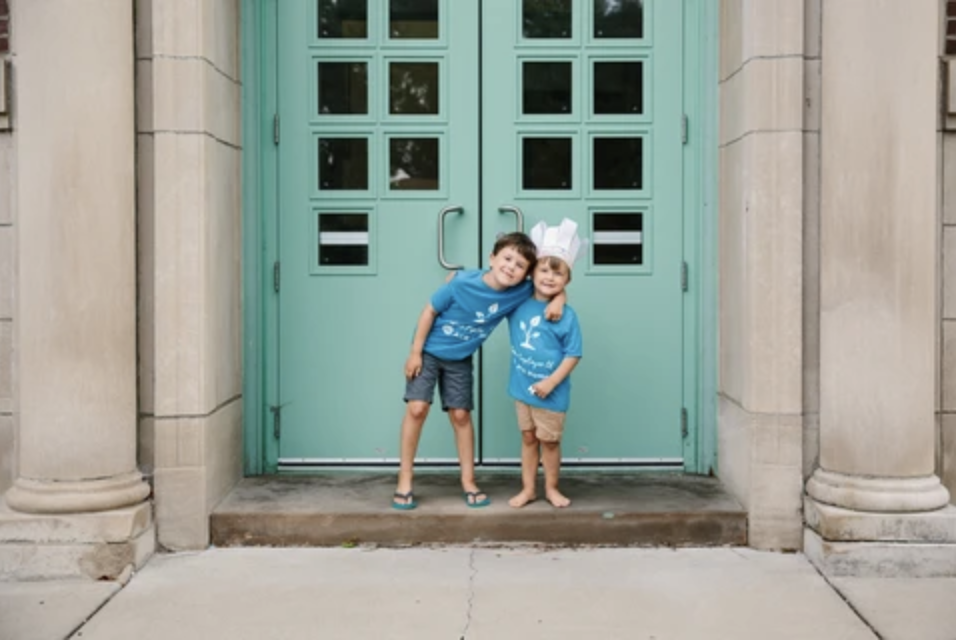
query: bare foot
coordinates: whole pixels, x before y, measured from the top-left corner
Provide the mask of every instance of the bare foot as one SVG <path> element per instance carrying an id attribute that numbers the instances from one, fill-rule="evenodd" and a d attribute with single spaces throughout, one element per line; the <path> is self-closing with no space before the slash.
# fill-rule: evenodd
<path id="1" fill-rule="evenodd" d="M 546 490 L 546 498 L 554 507 L 559 508 L 568 507 L 572 501 L 555 489 Z"/>
<path id="2" fill-rule="evenodd" d="M 516 508 L 520 508 L 536 500 L 535 492 L 524 490 L 509 500 L 509 506 Z"/>

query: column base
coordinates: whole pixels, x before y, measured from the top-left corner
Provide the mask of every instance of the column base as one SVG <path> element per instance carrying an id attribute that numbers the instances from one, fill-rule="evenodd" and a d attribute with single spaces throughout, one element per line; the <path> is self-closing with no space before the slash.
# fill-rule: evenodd
<path id="1" fill-rule="evenodd" d="M 935 475 L 912 478 L 874 478 L 849 475 L 828 471 L 818 468 L 807 483 L 806 490 L 808 495 L 818 502 L 854 511 L 888 513 L 928 512 L 946 507 L 949 503 L 949 492 Z"/>
<path id="2" fill-rule="evenodd" d="M 91 513 L 60 515 L 37 515 L 14 512 L 0 498 L 0 581 L 14 580 L 65 579 L 120 580 L 145 564 L 156 548 L 156 536 L 151 504 L 147 502 L 121 509 Z"/>
<path id="3" fill-rule="evenodd" d="M 83 481 L 42 481 L 19 477 L 6 494 L 6 503 L 11 509 L 26 513 L 48 514 L 83 513 L 118 509 L 142 503 L 150 495 L 150 488 L 138 471 L 103 479 Z"/>
<path id="4" fill-rule="evenodd" d="M 956 507 L 951 506 L 924 513 L 881 513 L 854 511 L 819 503 L 808 496 L 804 502 L 805 517 L 807 526 L 804 531 L 804 553 L 813 564 L 825 574 L 831 576 L 878 577 L 956 577 Z"/>

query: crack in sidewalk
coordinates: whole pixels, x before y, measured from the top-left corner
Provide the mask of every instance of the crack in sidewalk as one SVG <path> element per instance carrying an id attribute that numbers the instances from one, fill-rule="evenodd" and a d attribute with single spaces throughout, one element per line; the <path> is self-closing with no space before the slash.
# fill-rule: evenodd
<path id="1" fill-rule="evenodd" d="M 467 636 L 472 620 L 472 616 L 474 600 L 474 584 L 477 574 L 477 570 L 475 566 L 475 559 L 476 549 L 472 548 L 469 557 L 468 563 L 470 571 L 468 582 L 468 588 L 466 608 L 465 623 L 464 627 L 462 631 L 460 640 L 466 640 Z"/>
<path id="2" fill-rule="evenodd" d="M 857 617 L 873 634 L 877 640 L 885 640 L 875 627 L 866 619 L 862 613 L 838 587 L 830 581 L 826 574 L 811 562 L 810 565 L 831 589 L 848 607 Z"/>

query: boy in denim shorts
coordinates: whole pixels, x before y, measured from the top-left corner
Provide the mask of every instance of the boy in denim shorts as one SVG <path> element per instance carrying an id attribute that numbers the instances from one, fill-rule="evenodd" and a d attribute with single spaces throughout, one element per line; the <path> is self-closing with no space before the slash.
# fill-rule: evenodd
<path id="1" fill-rule="evenodd" d="M 447 412 L 454 431 L 460 467 L 464 503 L 469 507 L 485 507 L 491 500 L 476 485 L 474 467 L 474 430 L 471 417 L 473 381 L 472 356 L 503 318 L 529 298 L 533 287 L 526 278 L 529 268 L 535 263 L 536 249 L 528 236 L 522 233 L 512 233 L 500 237 L 494 246 L 487 270 L 466 270 L 458 273 L 432 296 L 418 320 L 409 356 L 405 364 L 406 388 L 405 396 L 406 408 L 401 427 L 400 452 L 400 469 L 392 506 L 403 511 L 417 507 L 412 488 L 414 460 L 423 426 L 438 384 L 443 410 Z M 554 308 L 560 310 L 564 300 L 562 296 Z"/>
<path id="2" fill-rule="evenodd" d="M 560 443 L 570 396 L 570 374 L 582 356 L 581 332 L 576 314 L 571 307 L 565 305 L 561 320 L 553 323 L 543 322 L 545 308 L 556 296 L 564 296 L 565 287 L 571 281 L 571 268 L 583 243 L 577 236 L 577 224 L 565 218 L 560 225 L 549 227 L 542 221 L 531 230 L 531 237 L 537 247 L 537 258 L 532 277 L 534 290 L 533 296 L 519 306 L 509 317 L 512 358 L 509 393 L 515 400 L 518 424 L 522 437 L 522 490 L 509 501 L 510 506 L 518 508 L 536 500 L 536 480 L 539 460 L 544 468 L 546 499 L 555 507 L 562 508 L 570 505 L 570 500 L 558 490 L 558 481 L 561 459 Z"/>

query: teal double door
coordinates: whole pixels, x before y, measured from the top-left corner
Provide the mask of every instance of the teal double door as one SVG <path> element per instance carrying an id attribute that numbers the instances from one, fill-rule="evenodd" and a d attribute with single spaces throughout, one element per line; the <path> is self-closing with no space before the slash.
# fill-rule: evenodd
<path id="1" fill-rule="evenodd" d="M 278 467 L 397 463 L 404 380 L 402 372 L 416 318 L 451 269 L 484 267 L 497 235 L 571 217 L 591 243 L 576 263 L 568 293 L 582 325 L 585 356 L 575 372 L 563 452 L 566 462 L 683 467 L 687 447 L 685 369 L 684 223 L 682 161 L 682 2 L 670 0 L 283 0 L 277 4 L 278 205 L 276 241 L 275 410 L 281 410 L 281 427 L 275 430 Z M 518 460 L 519 444 L 512 403 L 506 392 L 509 364 L 507 324 L 503 323 L 476 358 L 478 462 L 493 464 Z M 424 427 L 419 462 L 455 462 L 455 448 L 450 425 L 436 405 Z"/>

